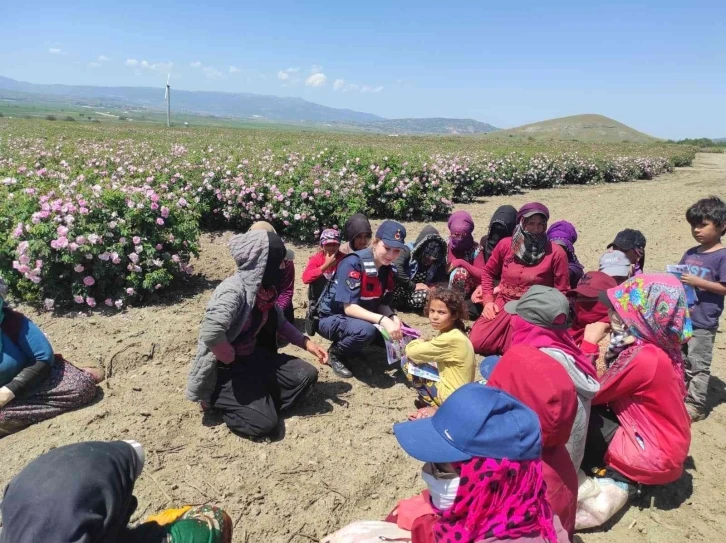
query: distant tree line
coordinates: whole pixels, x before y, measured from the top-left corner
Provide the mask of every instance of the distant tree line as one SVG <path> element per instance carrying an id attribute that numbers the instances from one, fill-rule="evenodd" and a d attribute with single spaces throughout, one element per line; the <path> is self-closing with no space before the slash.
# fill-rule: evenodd
<path id="1" fill-rule="evenodd" d="M 668 140 L 668 143 L 673 143 L 677 144 L 690 145 L 700 147 L 726 147 L 726 141 L 715 141 L 709 138 L 702 138 L 692 139 L 688 138 L 681 140 Z"/>

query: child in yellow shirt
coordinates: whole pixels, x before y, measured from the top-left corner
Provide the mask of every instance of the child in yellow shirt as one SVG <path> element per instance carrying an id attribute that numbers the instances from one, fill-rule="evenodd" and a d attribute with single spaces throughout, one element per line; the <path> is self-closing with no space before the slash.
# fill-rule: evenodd
<path id="1" fill-rule="evenodd" d="M 434 287 L 429 292 L 425 309 L 428 315 L 431 327 L 440 333 L 431 340 L 418 339 L 411 341 L 406 347 L 406 362 L 417 365 L 434 364 L 438 368 L 439 382 L 411 375 L 404 365 L 404 372 L 419 394 L 416 404 L 420 408 L 418 412 L 409 416 L 410 419 L 423 418 L 433 415 L 436 409 L 454 391 L 465 384 L 475 381 L 475 354 L 471 343 L 466 335 L 463 319 L 468 316 L 468 309 L 460 292 L 444 287 Z"/>

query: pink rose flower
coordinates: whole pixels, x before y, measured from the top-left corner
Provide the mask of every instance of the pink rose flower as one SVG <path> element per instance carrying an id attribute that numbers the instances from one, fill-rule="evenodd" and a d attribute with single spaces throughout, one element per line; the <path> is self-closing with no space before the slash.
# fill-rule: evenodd
<path id="1" fill-rule="evenodd" d="M 75 266 L 74 267 L 74 271 L 77 273 L 82 273 L 85 269 L 84 265 L 78 264 Z"/>
<path id="2" fill-rule="evenodd" d="M 127 288 L 126 290 L 126 294 L 129 296 L 133 296 L 135 294 L 135 290 L 132 288 Z"/>
<path id="3" fill-rule="evenodd" d="M 139 245 L 141 242 L 141 238 L 138 236 L 134 236 L 132 239 L 134 245 Z"/>
<path id="4" fill-rule="evenodd" d="M 87 276 L 83 278 L 83 281 L 84 285 L 89 287 L 94 285 L 95 283 L 95 278 L 91 276 Z"/>
<path id="5" fill-rule="evenodd" d="M 92 308 L 95 308 L 97 304 L 95 299 L 91 297 L 87 297 L 86 300 L 87 305 Z"/>
<path id="6" fill-rule="evenodd" d="M 79 295 L 74 295 L 74 299 L 75 303 L 80 304 L 84 303 L 84 299 L 83 296 Z"/>
<path id="7" fill-rule="evenodd" d="M 113 300 L 110 298 L 106 298 L 108 299 L 104 300 L 104 304 L 108 306 L 113 306 Z"/>
<path id="8" fill-rule="evenodd" d="M 162 218 L 157 218 L 156 221 L 157 225 L 163 226 L 164 224 L 164 219 Z"/>

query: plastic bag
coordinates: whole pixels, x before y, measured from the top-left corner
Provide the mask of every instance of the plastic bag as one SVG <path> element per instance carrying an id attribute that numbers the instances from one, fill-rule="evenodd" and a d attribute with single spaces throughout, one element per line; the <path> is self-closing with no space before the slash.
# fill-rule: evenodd
<path id="1" fill-rule="evenodd" d="M 394 523 L 379 521 L 358 521 L 352 523 L 340 530 L 323 538 L 322 543 L 373 543 L 390 542 L 411 543 L 411 532 L 401 529 Z"/>
<path id="2" fill-rule="evenodd" d="M 595 496 L 578 503 L 575 522 L 575 529 L 580 530 L 592 528 L 600 526 L 606 522 L 620 510 L 628 500 L 629 495 L 626 484 L 617 482 L 609 478 L 593 479 L 601 491 Z"/>
<path id="3" fill-rule="evenodd" d="M 577 501 L 578 503 L 596 496 L 601 492 L 600 487 L 593 478 L 587 477 L 585 473 L 580 469 L 578 472 L 578 492 Z"/>

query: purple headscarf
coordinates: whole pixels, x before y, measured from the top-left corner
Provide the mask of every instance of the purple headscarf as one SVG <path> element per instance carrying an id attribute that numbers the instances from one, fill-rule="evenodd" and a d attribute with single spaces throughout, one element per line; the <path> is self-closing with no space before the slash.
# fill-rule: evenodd
<path id="1" fill-rule="evenodd" d="M 535 214 L 543 214 L 548 222 L 550 215 L 548 208 L 545 205 L 538 202 L 533 202 L 523 205 L 519 210 L 517 216 L 517 223 L 520 224 L 523 218 L 531 216 Z"/>
<path id="2" fill-rule="evenodd" d="M 468 212 L 462 210 L 453 213 L 450 217 L 447 224 L 450 234 L 457 234 L 458 236 L 451 236 L 449 240 L 449 246 L 453 254 L 458 257 L 463 253 L 470 250 L 475 244 L 472 234 L 474 230 L 474 220 Z"/>
<path id="3" fill-rule="evenodd" d="M 551 225 L 547 232 L 547 238 L 551 241 L 563 247 L 568 257 L 571 285 L 574 281 L 575 286 L 584 273 L 584 268 L 577 258 L 575 253 L 574 244 L 578 238 L 576 228 L 570 222 L 562 220 Z"/>

